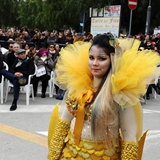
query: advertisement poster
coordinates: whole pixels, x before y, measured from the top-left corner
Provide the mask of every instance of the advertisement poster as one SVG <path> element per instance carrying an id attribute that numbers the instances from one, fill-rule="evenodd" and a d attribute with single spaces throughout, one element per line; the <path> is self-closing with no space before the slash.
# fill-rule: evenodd
<path id="1" fill-rule="evenodd" d="M 115 5 L 113 6 L 108 6 L 104 7 L 104 17 L 120 17 L 121 7 L 120 5 Z"/>
<path id="2" fill-rule="evenodd" d="M 104 16 L 95 16 L 96 15 L 100 15 L 95 13 L 96 11 L 94 8 L 94 15 L 93 17 L 92 15 L 91 22 L 91 34 L 94 36 L 98 34 L 102 34 L 105 33 L 110 32 L 116 36 L 118 37 L 119 35 L 120 22 L 120 18 L 121 6 L 120 5 L 117 5 L 113 6 L 108 6 L 104 7 L 103 13 L 102 11 L 100 12 L 104 14 L 102 15 Z"/>
<path id="3" fill-rule="evenodd" d="M 104 17 L 106 18 L 102 17 L 104 18 L 92 18 L 91 21 L 91 32 L 93 36 L 98 35 L 96 34 L 101 34 L 105 33 L 110 32 L 115 35 L 118 36 L 119 32 L 119 28 L 120 18 L 112 17 Z"/>

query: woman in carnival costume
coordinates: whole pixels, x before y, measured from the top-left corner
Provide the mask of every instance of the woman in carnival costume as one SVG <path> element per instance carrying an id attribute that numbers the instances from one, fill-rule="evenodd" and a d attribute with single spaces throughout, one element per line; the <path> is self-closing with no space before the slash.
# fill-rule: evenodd
<path id="1" fill-rule="evenodd" d="M 56 160 L 60 159 L 65 160 L 69 159 L 74 160 L 129 160 L 127 159 L 137 160 L 141 159 L 146 132 L 142 136 L 142 111 L 140 103 L 140 97 L 144 95 L 146 91 L 146 84 L 148 84 L 156 72 L 156 66 L 160 60 L 157 54 L 150 51 L 138 51 L 138 49 L 140 42 L 132 39 L 121 40 L 118 44 L 113 35 L 109 33 L 104 35 L 97 35 L 94 39 L 92 43 L 84 42 L 78 42 L 72 45 L 69 45 L 60 52 L 61 56 L 56 67 L 57 83 L 59 87 L 67 91 L 65 101 L 66 105 L 59 117 L 59 106 L 57 104 L 52 114 L 49 127 L 48 142 L 49 151 L 48 158 L 50 160 Z"/>

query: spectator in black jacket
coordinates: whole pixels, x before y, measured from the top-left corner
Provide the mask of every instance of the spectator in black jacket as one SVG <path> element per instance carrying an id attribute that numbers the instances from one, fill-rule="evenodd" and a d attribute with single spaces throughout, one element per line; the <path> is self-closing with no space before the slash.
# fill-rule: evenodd
<path id="1" fill-rule="evenodd" d="M 49 45 L 55 43 L 57 39 L 57 36 L 53 33 L 55 32 L 50 32 L 50 35 L 47 39 L 48 46 Z"/>
<path id="2" fill-rule="evenodd" d="M 20 86 L 23 86 L 27 84 L 28 82 L 28 76 L 34 73 L 35 71 L 35 66 L 33 60 L 27 57 L 24 49 L 19 49 L 17 53 L 17 57 L 18 57 L 14 64 L 10 67 L 9 71 L 2 69 L 0 72 L 5 77 L 13 84 L 14 92 L 14 98 L 12 104 L 10 108 L 10 111 L 13 111 L 17 109 L 17 101 L 19 97 Z"/>
<path id="3" fill-rule="evenodd" d="M 7 59 L 8 53 L 9 55 L 12 51 L 13 53 L 13 46 L 14 42 L 9 42 L 8 48 L 8 52 L 7 50 L 3 55 L 3 59 L 7 64 Z"/>
<path id="4" fill-rule="evenodd" d="M 66 41 L 66 39 L 63 32 L 59 32 L 58 37 L 55 43 L 61 44 L 65 45 Z"/>
<path id="5" fill-rule="evenodd" d="M 71 44 L 73 44 L 74 39 L 73 38 L 72 34 L 70 33 L 66 35 L 66 45 Z"/>
<path id="6" fill-rule="evenodd" d="M 7 55 L 7 61 L 6 61 L 8 65 L 9 69 L 14 63 L 16 59 L 17 61 L 17 53 L 20 48 L 20 45 L 18 43 L 14 43 L 13 46 L 13 51 Z"/>

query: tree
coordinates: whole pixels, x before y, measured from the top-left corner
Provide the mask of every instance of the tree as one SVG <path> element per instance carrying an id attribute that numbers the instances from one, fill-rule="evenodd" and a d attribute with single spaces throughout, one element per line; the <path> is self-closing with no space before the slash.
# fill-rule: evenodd
<path id="1" fill-rule="evenodd" d="M 122 12 L 121 15 L 121 28 L 129 29 L 130 11 L 128 4 L 128 0 L 112 0 L 108 1 L 104 0 L 95 0 L 97 1 L 89 0 L 1 0 L 0 11 L 0 26 L 13 26 L 17 25 L 22 26 L 26 26 L 31 29 L 38 27 L 40 30 L 49 29 L 47 30 L 60 29 L 65 24 L 68 28 L 70 27 L 76 29 L 76 31 L 81 31 L 80 25 L 80 18 L 79 18 L 82 13 L 86 14 L 85 30 L 90 31 L 90 25 L 91 21 L 89 17 L 89 7 L 95 8 L 99 8 L 110 5 L 121 5 Z M 133 11 L 132 24 L 132 34 L 136 34 L 140 32 L 144 33 L 145 29 L 147 8 L 150 0 L 139 0 L 137 8 Z M 159 8 L 160 4 L 160 1 L 156 1 L 156 2 L 152 0 L 152 7 L 151 22 L 150 26 L 152 31 L 154 27 L 158 27 L 160 25 L 159 22 L 160 12 Z"/>
<path id="2" fill-rule="evenodd" d="M 0 9 L 0 26 L 8 27 L 17 25 L 18 23 L 18 21 L 16 19 L 18 15 L 17 16 L 17 11 L 18 1 L 16 0 L 1 0 Z"/>
<path id="3" fill-rule="evenodd" d="M 43 12 L 41 11 L 41 7 L 43 8 L 42 6 L 43 4 L 33 0 L 26 0 L 24 1 L 22 0 L 19 5 L 18 10 L 18 15 L 19 15 L 17 19 L 18 20 L 20 21 L 20 25 L 21 27 L 23 26 L 27 26 L 27 27 L 32 29 L 36 27 L 37 26 L 39 26 L 40 29 L 42 25 L 41 21 L 42 22 L 43 22 L 43 18 L 40 16 Z"/>

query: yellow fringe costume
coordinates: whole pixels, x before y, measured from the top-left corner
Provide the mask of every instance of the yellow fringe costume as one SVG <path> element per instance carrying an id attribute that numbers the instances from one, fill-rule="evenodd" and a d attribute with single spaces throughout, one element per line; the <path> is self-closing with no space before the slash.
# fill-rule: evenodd
<path id="1" fill-rule="evenodd" d="M 140 139 L 142 132 L 142 118 L 139 110 L 140 108 L 139 103 L 140 97 L 146 93 L 146 84 L 149 84 L 151 80 L 155 77 L 156 71 L 156 67 L 160 60 L 159 56 L 155 53 L 151 51 L 138 51 L 139 41 L 132 39 L 127 39 L 123 40 L 119 40 L 119 47 L 116 48 L 115 57 L 113 60 L 112 64 L 114 64 L 113 69 L 114 70 L 111 77 L 112 92 L 114 101 L 124 109 L 133 105 L 136 114 L 137 128 L 137 143 L 125 142 L 121 143 L 120 137 L 111 139 L 112 149 L 107 148 L 106 142 L 103 140 L 96 141 L 81 137 L 81 131 L 79 128 L 83 127 L 83 121 L 89 128 L 90 124 L 86 124 L 85 115 L 89 118 L 91 113 L 86 115 L 85 111 L 84 107 L 86 103 L 90 102 L 94 94 L 92 83 L 92 75 L 88 67 L 88 55 L 91 44 L 86 42 L 78 42 L 73 45 L 70 45 L 61 51 L 59 60 L 57 64 L 56 72 L 57 76 L 56 81 L 62 89 L 68 90 L 68 95 L 71 95 L 66 101 L 66 105 L 71 114 L 76 117 L 75 127 L 71 126 L 74 124 L 67 123 L 60 119 L 59 114 L 58 103 L 56 106 L 54 111 L 53 111 L 49 127 L 48 143 L 49 151 L 48 160 L 56 160 L 60 159 L 65 160 L 119 160 L 127 160 L 131 159 L 136 160 L 141 160 L 141 158 L 146 132 Z M 63 126 L 63 129 L 58 128 Z"/>

